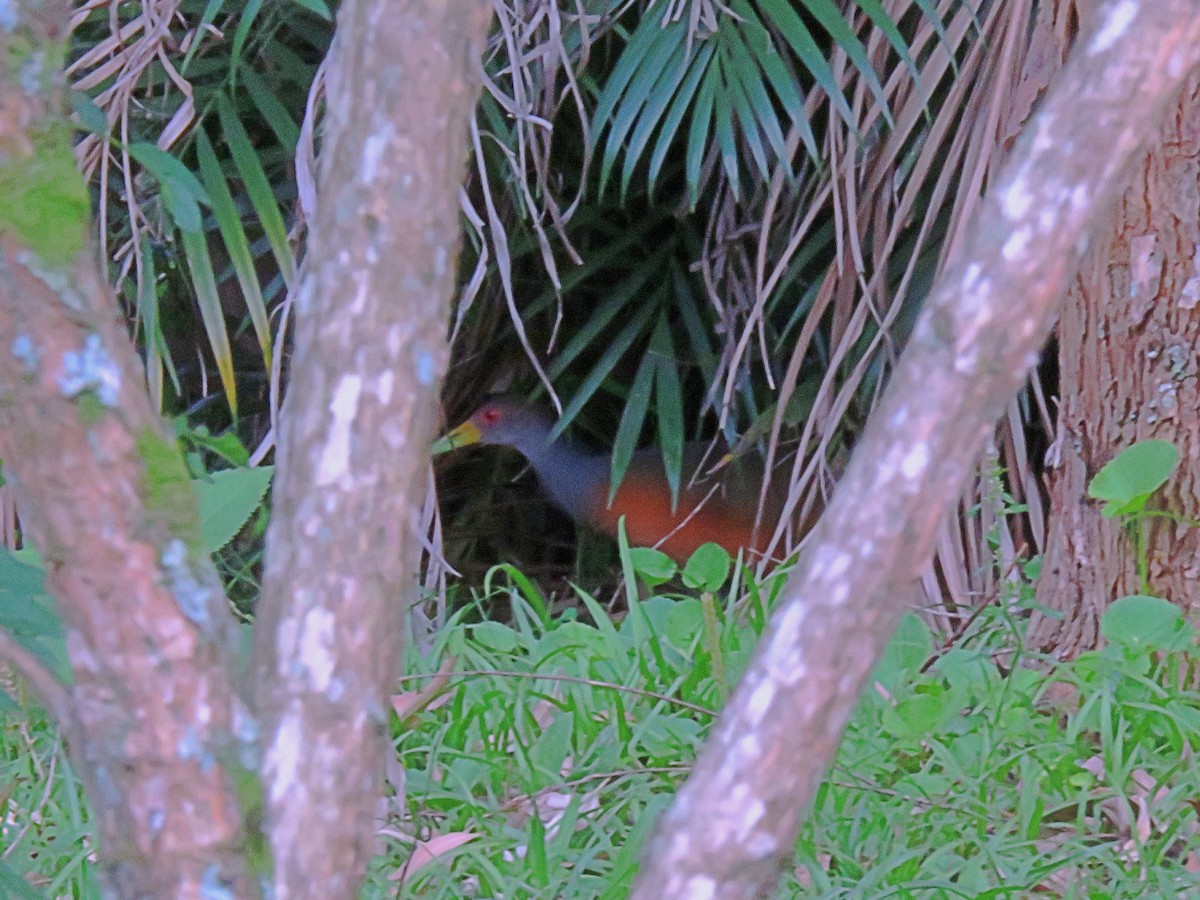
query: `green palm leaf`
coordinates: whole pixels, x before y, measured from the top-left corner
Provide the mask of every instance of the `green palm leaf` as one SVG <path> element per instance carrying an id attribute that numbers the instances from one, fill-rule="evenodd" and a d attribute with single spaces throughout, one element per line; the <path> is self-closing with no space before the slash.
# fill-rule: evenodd
<path id="1" fill-rule="evenodd" d="M 213 213 L 237 278 L 263 355 L 264 367 L 269 370 L 271 366 L 271 335 L 268 315 L 249 245 L 235 204 L 209 139 L 202 129 L 196 134 L 198 158 L 203 182 L 212 204 Z"/>

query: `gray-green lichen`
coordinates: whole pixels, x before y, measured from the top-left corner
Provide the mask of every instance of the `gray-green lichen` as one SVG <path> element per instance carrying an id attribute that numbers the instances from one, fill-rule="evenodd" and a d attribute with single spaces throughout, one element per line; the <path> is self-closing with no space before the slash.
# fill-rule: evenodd
<path id="1" fill-rule="evenodd" d="M 83 347 L 77 351 L 69 351 L 63 355 L 63 371 L 57 381 L 65 397 L 76 397 L 86 391 L 92 392 L 103 406 L 111 408 L 117 406 L 121 384 L 121 374 L 119 366 L 114 358 L 107 350 L 98 334 L 92 333 L 86 337 Z"/>
<path id="2" fill-rule="evenodd" d="M 212 597 L 212 588 L 199 580 L 196 576 L 186 543 L 178 538 L 173 538 L 167 545 L 162 554 L 161 562 L 168 579 L 168 585 L 180 609 L 187 618 L 198 625 L 206 625 L 209 620 L 209 608 Z"/>

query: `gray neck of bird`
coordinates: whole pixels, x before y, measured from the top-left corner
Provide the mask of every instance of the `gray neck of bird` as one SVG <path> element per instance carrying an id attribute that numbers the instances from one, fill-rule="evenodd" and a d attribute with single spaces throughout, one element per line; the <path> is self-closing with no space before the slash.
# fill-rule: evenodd
<path id="1" fill-rule="evenodd" d="M 608 456 L 565 438 L 560 438 L 551 444 L 539 442 L 537 446 L 528 446 L 520 448 L 537 475 L 543 487 L 557 505 L 574 517 L 580 517 L 595 499 L 591 496 L 598 484 L 607 484 L 610 464 Z M 607 502 L 606 496 L 599 502 Z"/>

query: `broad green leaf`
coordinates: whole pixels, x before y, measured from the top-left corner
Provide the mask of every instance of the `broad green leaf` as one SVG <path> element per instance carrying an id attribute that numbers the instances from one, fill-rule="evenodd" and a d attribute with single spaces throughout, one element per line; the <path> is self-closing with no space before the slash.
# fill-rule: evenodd
<path id="1" fill-rule="evenodd" d="M 197 493 L 201 533 L 206 551 L 213 553 L 224 547 L 242 528 L 261 503 L 269 485 L 274 467 L 265 466 L 257 468 L 240 468 L 213 472 L 205 479 L 194 480 L 193 485 Z"/>
<path id="2" fill-rule="evenodd" d="M 630 549 L 630 556 L 635 572 L 653 588 L 670 580 L 677 574 L 677 566 L 671 558 L 661 551 L 653 548 L 641 547 L 636 547 Z"/>
<path id="3" fill-rule="evenodd" d="M 0 547 L 0 626 L 64 683 L 71 682 L 71 672 L 65 649 L 65 632 L 53 598 L 46 592 L 42 567 L 34 564 L 36 554 L 24 554 L 28 559 L 20 559 L 5 548 Z"/>
<path id="4" fill-rule="evenodd" d="M 188 429 L 186 416 L 180 416 L 173 420 L 177 436 L 196 446 L 211 451 L 235 467 L 243 467 L 248 465 L 250 454 L 236 434 L 232 431 L 227 431 L 214 437 L 204 425 L 194 429 Z"/>
<path id="5" fill-rule="evenodd" d="M 1177 606 L 1162 598 L 1143 595 L 1130 595 L 1114 601 L 1105 612 L 1101 621 L 1101 633 L 1108 641 L 1133 647 L 1168 650 L 1181 648 L 1190 642 L 1191 628 L 1183 619 L 1182 612 Z"/>
<path id="6" fill-rule="evenodd" d="M 665 635 L 674 646 L 686 652 L 696 645 L 698 636 L 704 633 L 705 626 L 703 605 L 699 599 L 688 597 L 682 597 L 674 601 L 665 624 Z"/>
<path id="7" fill-rule="evenodd" d="M 45 900 L 45 895 L 42 891 L 35 888 L 15 869 L 6 860 L 0 859 L 0 894 L 10 900 Z"/>
<path id="8" fill-rule="evenodd" d="M 61 623 L 51 604 L 37 602 L 46 597 L 44 582 L 44 573 L 41 569 L 17 560 L 6 548 L 0 548 L 0 625 L 19 639 L 44 635 L 62 636 L 63 632 Z"/>
<path id="9" fill-rule="evenodd" d="M 498 622 L 487 621 L 476 624 L 471 627 L 471 633 L 474 639 L 486 647 L 503 652 L 510 652 L 516 649 L 518 645 L 518 639 L 516 633 L 510 628 Z"/>
<path id="10" fill-rule="evenodd" d="M 78 117 L 82 129 L 100 137 L 105 137 L 108 132 L 107 118 L 103 110 L 85 93 L 72 90 L 69 95 L 70 102 L 74 111 Z"/>
<path id="11" fill-rule="evenodd" d="M 714 543 L 706 543 L 697 548 L 686 563 L 681 574 L 684 584 L 690 588 L 714 594 L 719 591 L 727 579 L 732 565 L 729 553 L 719 545 Z"/>
<path id="12" fill-rule="evenodd" d="M 885 707 L 882 718 L 882 725 L 889 732 L 898 737 L 908 739 L 921 739 L 934 732 L 946 717 L 953 712 L 948 703 L 949 695 L 939 688 L 905 698 L 893 706 Z"/>
<path id="13" fill-rule="evenodd" d="M 1000 677 L 995 665 L 990 656 L 983 652 L 957 647 L 953 647 L 937 657 L 934 668 L 942 676 L 959 706 L 965 706 L 970 703 L 985 701 L 989 687 L 998 682 Z"/>
<path id="14" fill-rule="evenodd" d="M 934 637 L 923 620 L 911 613 L 905 613 L 896 627 L 896 632 L 883 650 L 882 660 L 892 663 L 908 676 L 913 676 L 924 664 L 934 650 Z"/>
<path id="15" fill-rule="evenodd" d="M 539 775 L 551 781 L 559 777 L 565 758 L 571 750 L 571 738 L 572 720 L 570 715 L 557 715 L 542 732 L 529 749 L 529 758 L 536 771 L 535 777 Z"/>
<path id="16" fill-rule="evenodd" d="M 1088 488 L 1089 497 L 1108 501 L 1104 514 L 1112 516 L 1140 508 L 1148 497 L 1169 479 L 1177 463 L 1177 450 L 1171 442 L 1160 440 L 1147 440 L 1135 443 L 1123 450 L 1097 473 Z"/>

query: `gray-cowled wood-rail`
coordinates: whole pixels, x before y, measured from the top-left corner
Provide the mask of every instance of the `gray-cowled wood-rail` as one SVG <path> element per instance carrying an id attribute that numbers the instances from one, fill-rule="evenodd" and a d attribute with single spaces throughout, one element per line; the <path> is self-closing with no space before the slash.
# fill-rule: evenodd
<path id="1" fill-rule="evenodd" d="M 616 536 L 619 518 L 625 515 L 627 536 L 632 546 L 655 546 L 680 563 L 699 547 L 709 541 L 720 545 L 734 556 L 740 548 L 762 553 L 769 543 L 784 506 L 785 492 L 778 489 L 769 491 L 760 524 L 754 528 L 764 468 L 755 459 L 739 458 L 722 467 L 718 475 L 682 484 L 674 504 L 661 453 L 654 448 L 636 451 L 611 503 L 611 455 L 564 437 L 550 441 L 554 423 L 550 416 L 513 398 L 495 397 L 484 402 L 467 420 L 434 443 L 434 453 L 477 443 L 513 447 L 526 458 L 552 500 L 573 518 L 607 535 Z M 703 463 L 709 444 L 685 444 L 683 481 Z M 797 527 L 802 534 L 814 524 L 820 510 L 816 508 Z M 710 466 L 717 461 L 709 452 Z"/>

